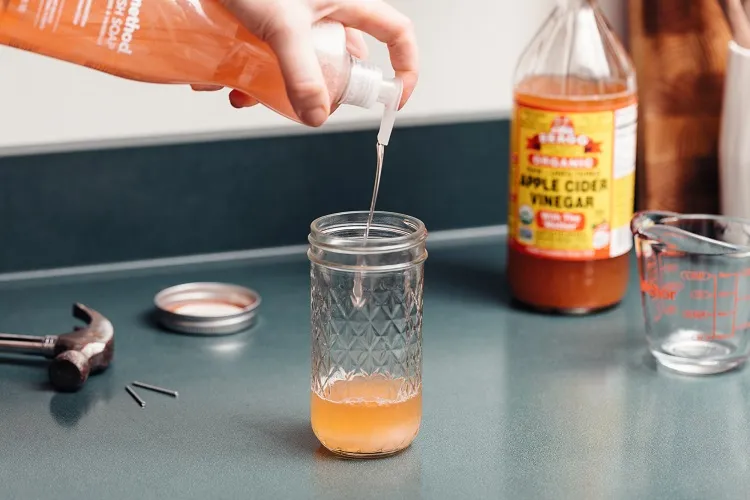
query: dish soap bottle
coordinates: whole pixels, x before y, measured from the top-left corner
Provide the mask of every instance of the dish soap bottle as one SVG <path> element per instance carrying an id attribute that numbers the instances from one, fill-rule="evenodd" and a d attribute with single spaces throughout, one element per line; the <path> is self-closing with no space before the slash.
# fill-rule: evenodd
<path id="1" fill-rule="evenodd" d="M 40 54 L 136 81 L 167 84 L 215 84 L 239 90 L 286 117 L 300 122 L 288 99 L 278 61 L 270 47 L 243 27 L 219 0 L 95 0 L 72 2 L 45 0 L 1 0 L 0 5 L 0 44 Z M 400 82 L 384 78 L 380 68 L 355 59 L 347 52 L 345 30 L 339 22 L 324 21 L 313 26 L 313 44 L 327 84 L 332 106 L 347 104 L 368 108 L 379 102 L 392 107 L 392 102 L 401 92 Z"/>
<path id="2" fill-rule="evenodd" d="M 515 299 L 535 309 L 571 314 L 584 314 L 616 305 L 625 294 L 629 277 L 629 252 L 633 245 L 629 225 L 634 205 L 637 113 L 637 96 L 635 72 L 629 56 L 609 26 L 596 0 L 558 0 L 558 5 L 521 57 L 516 70 L 511 138 L 508 277 L 512 294 Z"/>

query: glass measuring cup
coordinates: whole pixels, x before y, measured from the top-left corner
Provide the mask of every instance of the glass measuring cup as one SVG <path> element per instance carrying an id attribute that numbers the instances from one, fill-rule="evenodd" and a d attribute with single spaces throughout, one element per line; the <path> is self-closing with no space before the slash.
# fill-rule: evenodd
<path id="1" fill-rule="evenodd" d="M 647 211 L 635 214 L 631 223 L 639 269 L 640 284 L 647 339 L 651 353 L 661 365 L 682 373 L 703 375 L 723 372 L 742 365 L 750 353 L 750 220 L 710 215 L 686 215 L 669 212 Z"/>

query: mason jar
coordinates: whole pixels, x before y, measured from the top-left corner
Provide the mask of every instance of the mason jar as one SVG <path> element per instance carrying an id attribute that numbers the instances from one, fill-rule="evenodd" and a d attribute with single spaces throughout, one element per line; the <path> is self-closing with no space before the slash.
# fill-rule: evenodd
<path id="1" fill-rule="evenodd" d="M 311 322 L 312 344 L 311 417 L 312 429 L 322 445 L 334 453 L 349 457 L 376 457 L 397 453 L 410 445 L 419 431 L 422 411 L 422 346 L 423 266 L 427 257 L 425 225 L 419 220 L 409 216 L 385 212 L 375 212 L 367 240 L 364 236 L 369 212 L 347 212 L 320 217 L 311 224 L 308 256 L 311 262 Z"/>

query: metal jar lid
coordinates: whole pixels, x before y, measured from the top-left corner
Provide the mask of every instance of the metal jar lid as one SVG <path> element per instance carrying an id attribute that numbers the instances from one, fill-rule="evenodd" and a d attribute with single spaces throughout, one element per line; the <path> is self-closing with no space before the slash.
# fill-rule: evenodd
<path id="1" fill-rule="evenodd" d="M 255 291 L 244 287 L 223 283 L 197 282 L 178 285 L 164 289 L 155 296 L 158 320 L 165 327 L 176 332 L 209 335 L 224 335 L 239 332 L 248 328 L 254 324 L 256 311 L 262 299 Z"/>

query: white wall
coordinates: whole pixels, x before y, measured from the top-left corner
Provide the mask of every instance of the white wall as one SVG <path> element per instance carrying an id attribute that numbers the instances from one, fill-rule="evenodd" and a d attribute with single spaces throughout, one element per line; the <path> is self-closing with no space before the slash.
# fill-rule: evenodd
<path id="1" fill-rule="evenodd" d="M 0 155 L 49 150 L 76 149 L 117 144 L 133 144 L 190 140 L 200 137 L 224 137 L 313 132 L 307 128 L 287 121 L 264 109 L 234 110 L 227 104 L 226 93 L 195 93 L 183 86 L 165 86 L 136 83 L 5 47 L 0 47 Z M 507 115 L 511 102 L 511 75 L 517 58 L 556 0 L 391 0 L 392 4 L 414 19 L 421 48 L 422 76 L 417 90 L 397 123 L 416 123 L 465 120 L 478 117 Z M 370 126 L 377 123 L 378 114 L 375 110 L 340 109 L 322 130 Z M 614 26 L 622 33 L 624 27 L 624 0 L 601 0 Z M 385 65 L 388 57 L 382 47 L 371 44 L 373 59 Z"/>

